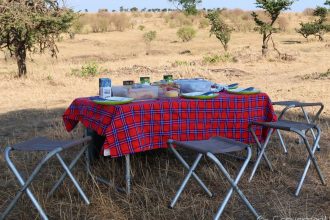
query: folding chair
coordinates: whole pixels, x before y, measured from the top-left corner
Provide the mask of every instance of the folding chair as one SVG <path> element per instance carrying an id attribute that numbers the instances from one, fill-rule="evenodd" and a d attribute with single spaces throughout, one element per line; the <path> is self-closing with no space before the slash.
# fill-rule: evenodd
<path id="1" fill-rule="evenodd" d="M 238 183 L 246 168 L 248 164 L 251 157 L 251 149 L 248 145 L 229 139 L 221 137 L 213 137 L 207 140 L 195 141 L 187 141 L 183 142 L 172 140 L 168 140 L 168 145 L 175 155 L 188 171 L 187 175 L 184 179 L 180 187 L 171 203 L 169 207 L 172 208 L 174 207 L 179 197 L 186 186 L 192 175 L 197 182 L 211 198 L 213 195 L 203 182 L 197 175 L 195 172 L 195 170 L 201 159 L 203 155 L 205 155 L 214 162 L 227 179 L 231 186 L 226 195 L 223 201 L 214 218 L 215 219 L 219 219 L 223 212 L 234 190 L 238 193 L 239 196 L 248 208 L 253 214 L 257 219 L 259 215 L 242 192 L 238 187 Z M 236 178 L 234 179 L 230 176 L 228 172 L 219 160 L 214 154 L 222 154 L 241 151 L 245 149 L 247 152 L 247 156 Z M 188 164 L 174 147 L 174 145 L 188 149 L 198 153 L 197 157 L 194 161 L 192 166 L 189 166 Z"/>
<path id="2" fill-rule="evenodd" d="M 265 153 L 267 147 L 271 136 L 274 130 L 279 130 L 291 132 L 298 134 L 301 139 L 303 140 L 309 155 L 302 175 L 296 190 L 295 195 L 298 196 L 302 186 L 308 170 L 311 163 L 312 162 L 314 166 L 323 185 L 325 185 L 325 181 L 315 158 L 314 154 L 317 148 L 320 138 L 321 133 L 320 129 L 317 125 L 308 123 L 296 122 L 284 120 L 279 120 L 275 122 L 250 122 L 249 129 L 253 136 L 260 150 L 256 161 L 249 179 L 251 181 L 262 158 Z M 266 139 L 262 146 L 255 133 L 253 127 L 255 126 L 260 126 L 269 129 Z M 312 129 L 316 130 L 316 137 L 313 142 L 313 146 L 311 147 L 306 137 L 305 131 L 306 131 Z"/>
<path id="3" fill-rule="evenodd" d="M 0 215 L 0 219 L 5 219 L 6 217 L 14 207 L 19 199 L 25 191 L 35 207 L 38 211 L 43 219 L 49 219 L 37 200 L 29 188 L 30 185 L 41 169 L 46 162 L 55 156 L 59 161 L 65 171 L 53 187 L 47 197 L 51 196 L 60 185 L 63 181 L 67 174 L 68 175 L 77 189 L 79 193 L 82 197 L 86 204 L 90 204 L 89 200 L 83 191 L 75 178 L 72 174 L 71 171 L 79 159 L 84 153 L 88 145 L 85 143 L 91 141 L 91 137 L 87 137 L 75 140 L 61 141 L 54 141 L 44 137 L 39 137 L 11 146 L 7 146 L 5 150 L 5 159 L 10 169 L 16 177 L 21 187 L 14 198 L 4 212 Z M 10 152 L 13 151 L 32 152 L 39 151 L 48 152 L 42 159 L 33 171 L 26 181 L 24 179 L 15 166 L 10 157 Z M 81 149 L 72 161 L 68 167 L 60 155 L 62 151 L 82 144 L 84 144 Z"/>
<path id="4" fill-rule="evenodd" d="M 305 119 L 307 123 L 315 123 L 315 122 L 319 117 L 324 108 L 324 105 L 320 102 L 312 103 L 308 103 L 296 101 L 279 101 L 271 103 L 274 105 L 285 106 L 281 112 L 278 119 L 282 119 L 286 112 L 290 109 L 295 108 L 299 108 L 301 109 Z M 310 118 L 309 115 L 308 110 L 307 112 L 306 107 L 317 107 L 319 108 L 317 112 L 314 116 L 315 117 Z M 287 149 L 281 134 L 279 130 L 276 130 L 277 133 L 279 137 L 281 145 L 283 148 L 285 153 L 287 153 Z M 312 134 L 314 139 L 316 138 L 315 133 L 312 128 L 311 131 Z M 320 146 L 318 144 L 317 149 L 320 150 Z M 307 134 L 308 130 L 304 132 Z"/>

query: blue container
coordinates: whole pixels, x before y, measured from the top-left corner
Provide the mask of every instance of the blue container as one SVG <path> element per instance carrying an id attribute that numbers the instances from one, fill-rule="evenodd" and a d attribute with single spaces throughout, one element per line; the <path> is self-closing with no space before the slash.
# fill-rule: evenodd
<path id="1" fill-rule="evenodd" d="M 100 98 L 107 99 L 111 97 L 111 79 L 107 78 L 99 78 L 99 94 Z"/>

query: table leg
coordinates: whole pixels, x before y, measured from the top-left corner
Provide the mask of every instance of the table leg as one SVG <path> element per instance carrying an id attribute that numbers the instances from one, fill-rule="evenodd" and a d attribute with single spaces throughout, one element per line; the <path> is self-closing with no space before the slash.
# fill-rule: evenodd
<path id="1" fill-rule="evenodd" d="M 98 158 L 99 160 L 100 150 L 98 147 L 103 145 L 99 145 L 102 140 L 99 135 L 97 135 L 95 131 L 86 128 L 85 133 L 85 135 L 88 135 L 93 137 L 93 141 L 91 141 L 85 152 L 86 170 L 87 174 L 91 176 L 92 178 L 93 179 L 99 182 L 115 188 L 118 192 L 123 192 L 129 194 L 130 194 L 131 188 L 131 170 L 130 159 L 130 155 L 125 155 L 125 166 L 126 170 L 125 177 L 126 187 L 124 188 L 116 186 L 113 180 L 110 180 L 97 176 L 94 175 L 91 169 L 91 162 L 97 161 Z"/>
<path id="2" fill-rule="evenodd" d="M 126 183 L 126 192 L 129 196 L 130 193 L 131 183 L 131 168 L 130 159 L 130 155 L 125 155 L 126 172 L 126 177 L 125 175 Z"/>

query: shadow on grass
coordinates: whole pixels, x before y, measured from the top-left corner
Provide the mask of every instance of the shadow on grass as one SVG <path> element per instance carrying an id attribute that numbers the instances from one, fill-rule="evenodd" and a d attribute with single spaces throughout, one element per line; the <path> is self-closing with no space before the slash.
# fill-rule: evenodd
<path id="1" fill-rule="evenodd" d="M 225 195 L 229 185 L 210 161 L 204 160 L 196 171 L 211 190 L 216 193 L 215 198 L 209 198 L 198 185 L 195 181 L 189 181 L 188 185 L 174 210 L 166 208 L 174 195 L 185 175 L 186 171 L 168 150 L 162 149 L 137 154 L 131 157 L 132 171 L 132 193 L 129 197 L 118 192 L 113 188 L 92 181 L 85 173 L 83 163 L 79 163 L 74 173 L 92 202 L 88 207 L 84 204 L 70 181 L 65 181 L 53 197 L 45 200 L 45 196 L 62 169 L 54 160 L 43 171 L 31 188 L 51 219 L 197 219 L 211 219 L 218 208 Z M 303 145 L 296 145 L 292 140 L 296 137 L 286 133 L 284 137 L 287 142 L 289 154 L 284 155 L 277 138 L 273 138 L 267 153 L 274 166 L 275 172 L 270 172 L 265 165 L 261 164 L 251 184 L 247 180 L 253 166 L 248 167 L 240 183 L 240 187 L 257 211 L 267 218 L 278 216 L 282 218 L 289 217 L 323 217 L 327 215 L 330 195 L 329 188 L 320 184 L 313 166 L 311 166 L 300 196 L 296 198 L 293 193 L 306 161 L 307 155 Z M 71 134 L 64 129 L 61 117 L 65 109 L 58 108 L 45 110 L 39 109 L 27 109 L 0 114 L 0 143 L 2 147 L 8 143 L 16 143 L 37 136 L 46 136 L 57 139 L 63 139 L 81 135 L 83 130 L 81 126 Z M 124 158 L 102 158 L 93 165 L 93 169 L 98 175 L 115 180 L 115 184 L 124 185 Z M 16 180 L 6 166 L 2 156 L 0 156 L 0 213 L 4 209 L 17 190 Z M 317 154 L 318 160 L 327 181 L 330 177 L 328 159 L 330 155 L 326 147 L 330 140 L 329 128 L 330 118 L 323 116 L 320 122 L 323 132 L 321 139 L 321 153 Z M 253 217 L 242 203 L 238 197 L 234 195 L 226 208 L 222 219 L 253 219 Z M 24 197 L 10 215 L 8 219 L 30 219 L 36 217 L 37 213 L 28 198 Z M 25 156 L 19 153 L 15 158 L 20 168 L 26 173 L 32 169 L 40 155 L 33 155 Z M 225 157 L 219 157 L 231 174 L 235 174 L 242 162 Z M 287 115 L 290 120 L 303 120 L 302 115 L 295 112 Z M 183 151 L 190 163 L 195 156 L 190 152 Z M 65 156 L 70 159 L 70 154 Z"/>

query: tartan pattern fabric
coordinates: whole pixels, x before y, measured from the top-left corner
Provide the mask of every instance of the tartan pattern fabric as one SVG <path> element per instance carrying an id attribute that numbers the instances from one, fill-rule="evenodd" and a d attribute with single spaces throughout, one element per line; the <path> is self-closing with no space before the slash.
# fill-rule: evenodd
<path id="1" fill-rule="evenodd" d="M 174 139 L 179 141 L 196 140 L 204 140 L 214 136 L 222 136 L 246 143 L 253 143 L 254 141 L 248 129 L 249 122 L 254 121 L 277 121 L 270 98 L 264 93 L 253 95 L 236 95 L 224 93 L 220 93 L 217 98 L 206 100 L 201 100 L 177 98 L 158 100 L 135 102 L 129 104 L 112 106 L 110 105 L 97 105 L 88 98 L 79 98 L 73 101 L 69 108 L 64 112 L 63 118 L 67 131 L 71 131 L 80 121 L 85 127 L 92 129 L 101 135 L 106 137 L 102 150 L 113 157 L 117 157 L 138 152 L 167 147 L 166 143 L 168 139 Z M 266 131 L 257 127 L 256 134 L 261 141 L 265 138 Z"/>

